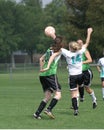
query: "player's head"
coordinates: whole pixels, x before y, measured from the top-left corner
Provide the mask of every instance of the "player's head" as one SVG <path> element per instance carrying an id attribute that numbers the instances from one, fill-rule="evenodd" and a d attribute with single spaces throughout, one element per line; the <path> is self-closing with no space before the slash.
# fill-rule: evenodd
<path id="1" fill-rule="evenodd" d="M 83 41 L 80 39 L 78 39 L 77 42 L 82 48 L 83 45 Z"/>
<path id="2" fill-rule="evenodd" d="M 54 38 L 54 42 L 52 46 L 52 47 L 54 51 L 54 52 L 58 52 L 63 46 L 63 42 L 62 44 L 63 38 L 60 36 L 56 36 L 55 40 Z"/>
<path id="3" fill-rule="evenodd" d="M 63 39 L 61 36 L 56 36 L 56 38 L 54 40 L 55 44 L 61 44 Z"/>
<path id="4" fill-rule="evenodd" d="M 77 42 L 73 41 L 69 43 L 69 49 L 71 52 L 75 52 L 81 49 L 81 47 Z"/>

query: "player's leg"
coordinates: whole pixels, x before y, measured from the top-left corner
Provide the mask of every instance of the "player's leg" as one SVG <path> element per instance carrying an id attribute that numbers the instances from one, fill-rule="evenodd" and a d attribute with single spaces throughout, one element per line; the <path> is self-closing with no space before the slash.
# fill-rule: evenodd
<path id="1" fill-rule="evenodd" d="M 50 89 L 53 90 L 54 94 L 54 96 L 51 101 L 49 105 L 45 111 L 43 112 L 46 114 L 51 118 L 54 119 L 55 118 L 53 114 L 52 113 L 53 108 L 54 108 L 60 99 L 61 97 L 61 87 L 58 81 L 58 79 L 56 75 L 52 76 L 51 77 L 51 85 Z"/>
<path id="2" fill-rule="evenodd" d="M 96 108 L 97 104 L 96 99 L 96 97 L 94 92 L 95 91 L 90 88 L 92 77 L 92 75 L 93 75 L 91 70 L 88 70 L 86 73 L 85 80 L 84 79 L 84 84 L 87 94 L 88 92 L 91 97 L 92 97 L 93 107 L 94 108 Z"/>
<path id="3" fill-rule="evenodd" d="M 78 99 L 77 101 L 79 93 L 77 82 L 78 82 L 77 79 L 78 81 L 78 76 L 70 76 L 69 81 L 70 90 L 71 94 L 72 106 L 74 110 L 74 115 L 77 116 L 78 114 Z M 82 82 L 81 81 L 81 83 L 82 83 Z"/>
<path id="4" fill-rule="evenodd" d="M 52 110 L 60 99 L 61 97 L 61 92 L 59 91 L 60 92 L 56 91 L 55 94 L 55 95 L 51 101 L 47 109 L 49 109 L 51 112 Z"/>
<path id="5" fill-rule="evenodd" d="M 79 87 L 79 93 L 80 101 L 83 102 L 84 100 L 84 84 L 85 76 L 86 74 L 84 70 L 83 73 L 83 82 Z"/>
<path id="6" fill-rule="evenodd" d="M 77 93 L 77 105 L 79 108 L 79 90 Z M 73 109 L 73 103 L 70 108 L 71 109 Z M 78 88 L 80 87 L 78 86 L 77 86 Z"/>
<path id="7" fill-rule="evenodd" d="M 74 110 L 74 115 L 77 116 L 78 114 L 78 103 L 77 96 L 79 92 L 78 93 L 78 89 L 74 90 L 71 90 L 72 105 Z"/>
<path id="8" fill-rule="evenodd" d="M 84 100 L 84 86 L 80 85 L 82 86 L 79 86 L 79 91 L 80 101 L 83 102 Z"/>
<path id="9" fill-rule="evenodd" d="M 40 103 L 36 111 L 33 115 L 36 119 L 41 119 L 41 116 L 40 115 L 43 110 L 45 107 L 47 103 L 51 98 L 52 91 L 49 89 L 50 85 L 50 83 L 48 81 L 49 77 L 45 76 L 41 76 L 39 77 L 40 81 L 40 82 L 42 86 L 44 93 L 44 98 Z"/>
<path id="10" fill-rule="evenodd" d="M 40 103 L 36 111 L 33 116 L 38 119 L 41 119 L 40 113 L 42 112 L 45 107 L 47 103 L 51 98 L 51 93 L 48 89 L 45 93 L 45 97 Z"/>
<path id="11" fill-rule="evenodd" d="M 55 92 L 55 95 L 52 99 L 49 105 L 45 111 L 43 112 L 46 114 L 51 118 L 54 119 L 55 118 L 53 114 L 52 115 L 52 110 L 56 105 L 60 99 L 61 97 L 61 92 Z"/>
<path id="12" fill-rule="evenodd" d="M 104 99 L 104 78 L 101 78 L 102 87 L 102 91 L 103 101 Z"/>
<path id="13" fill-rule="evenodd" d="M 98 107 L 97 106 L 96 96 L 95 95 L 94 90 L 93 90 L 88 86 L 85 87 L 85 88 L 87 92 L 88 93 L 90 93 L 88 94 L 92 97 L 93 107 L 94 108 Z"/>

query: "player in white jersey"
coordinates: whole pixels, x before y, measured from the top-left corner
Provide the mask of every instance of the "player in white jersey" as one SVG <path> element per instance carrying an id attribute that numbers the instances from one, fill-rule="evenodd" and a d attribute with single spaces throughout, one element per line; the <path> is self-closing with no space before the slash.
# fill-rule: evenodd
<path id="1" fill-rule="evenodd" d="M 82 59 L 81 58 L 82 54 L 85 50 L 85 48 L 83 48 L 79 51 L 78 51 L 75 53 L 71 51 L 65 50 L 67 49 L 62 48 L 61 50 L 63 55 L 66 59 L 68 66 L 68 70 L 70 75 L 75 75 L 76 74 L 77 75 L 82 73 Z M 71 46 L 75 45 L 74 41 L 73 43 L 72 41 L 69 46 L 70 46 L 71 49 Z"/>
<path id="2" fill-rule="evenodd" d="M 99 59 L 97 66 L 98 71 L 99 71 L 102 85 L 102 91 L 103 101 L 104 99 L 104 57 L 103 57 Z"/>
<path id="3" fill-rule="evenodd" d="M 83 82 L 82 66 L 82 55 L 85 50 L 84 46 L 81 50 L 80 47 L 78 44 L 79 43 L 74 42 L 70 42 L 69 45 L 69 49 L 70 51 L 67 50 L 62 48 L 61 51 L 62 51 L 62 55 L 66 58 L 67 66 L 68 64 L 69 79 L 69 83 L 71 95 L 72 101 L 72 105 L 74 109 L 74 114 L 75 116 L 78 115 L 78 105 L 77 96 L 79 95 L 78 86 L 80 86 Z"/>

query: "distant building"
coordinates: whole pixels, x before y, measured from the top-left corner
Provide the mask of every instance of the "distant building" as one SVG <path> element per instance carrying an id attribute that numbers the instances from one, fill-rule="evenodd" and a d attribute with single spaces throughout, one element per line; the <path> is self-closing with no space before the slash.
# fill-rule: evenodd
<path id="1" fill-rule="evenodd" d="M 20 51 L 20 50 L 13 52 L 12 56 L 12 60 L 13 62 L 18 63 L 30 63 L 31 61 L 29 56 L 28 53 Z M 13 61 L 13 60 L 14 60 L 15 61 Z"/>

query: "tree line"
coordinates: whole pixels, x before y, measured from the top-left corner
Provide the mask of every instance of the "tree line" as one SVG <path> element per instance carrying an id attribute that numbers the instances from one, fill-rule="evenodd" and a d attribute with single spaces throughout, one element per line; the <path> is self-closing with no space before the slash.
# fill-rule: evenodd
<path id="1" fill-rule="evenodd" d="M 65 39 L 66 43 L 67 43 L 72 40 L 78 40 L 76 39 L 80 38 L 83 40 L 87 39 L 86 38 L 86 31 L 88 27 L 93 27 L 94 31 L 91 38 L 91 43 L 89 47 L 90 53 L 91 51 L 92 58 L 96 59 L 101 56 L 102 56 L 102 52 L 104 51 L 104 42 L 103 44 L 104 39 L 103 34 L 104 36 L 104 26 L 103 28 L 104 20 L 104 16 L 103 18 L 104 10 L 104 4 L 103 0 L 71 0 L 54 0 L 43 8 L 43 5 L 42 0 L 22 0 L 18 3 L 14 0 L 0 0 L 0 62 L 10 62 L 11 56 L 14 51 L 20 50 L 29 54 L 31 58 L 31 63 L 32 61 L 32 57 L 34 53 L 44 53 L 47 48 L 53 43 L 52 39 L 45 36 L 44 34 L 44 30 L 46 26 L 50 25 L 55 27 L 56 28 L 56 32 L 58 35 L 62 35 Z"/>

